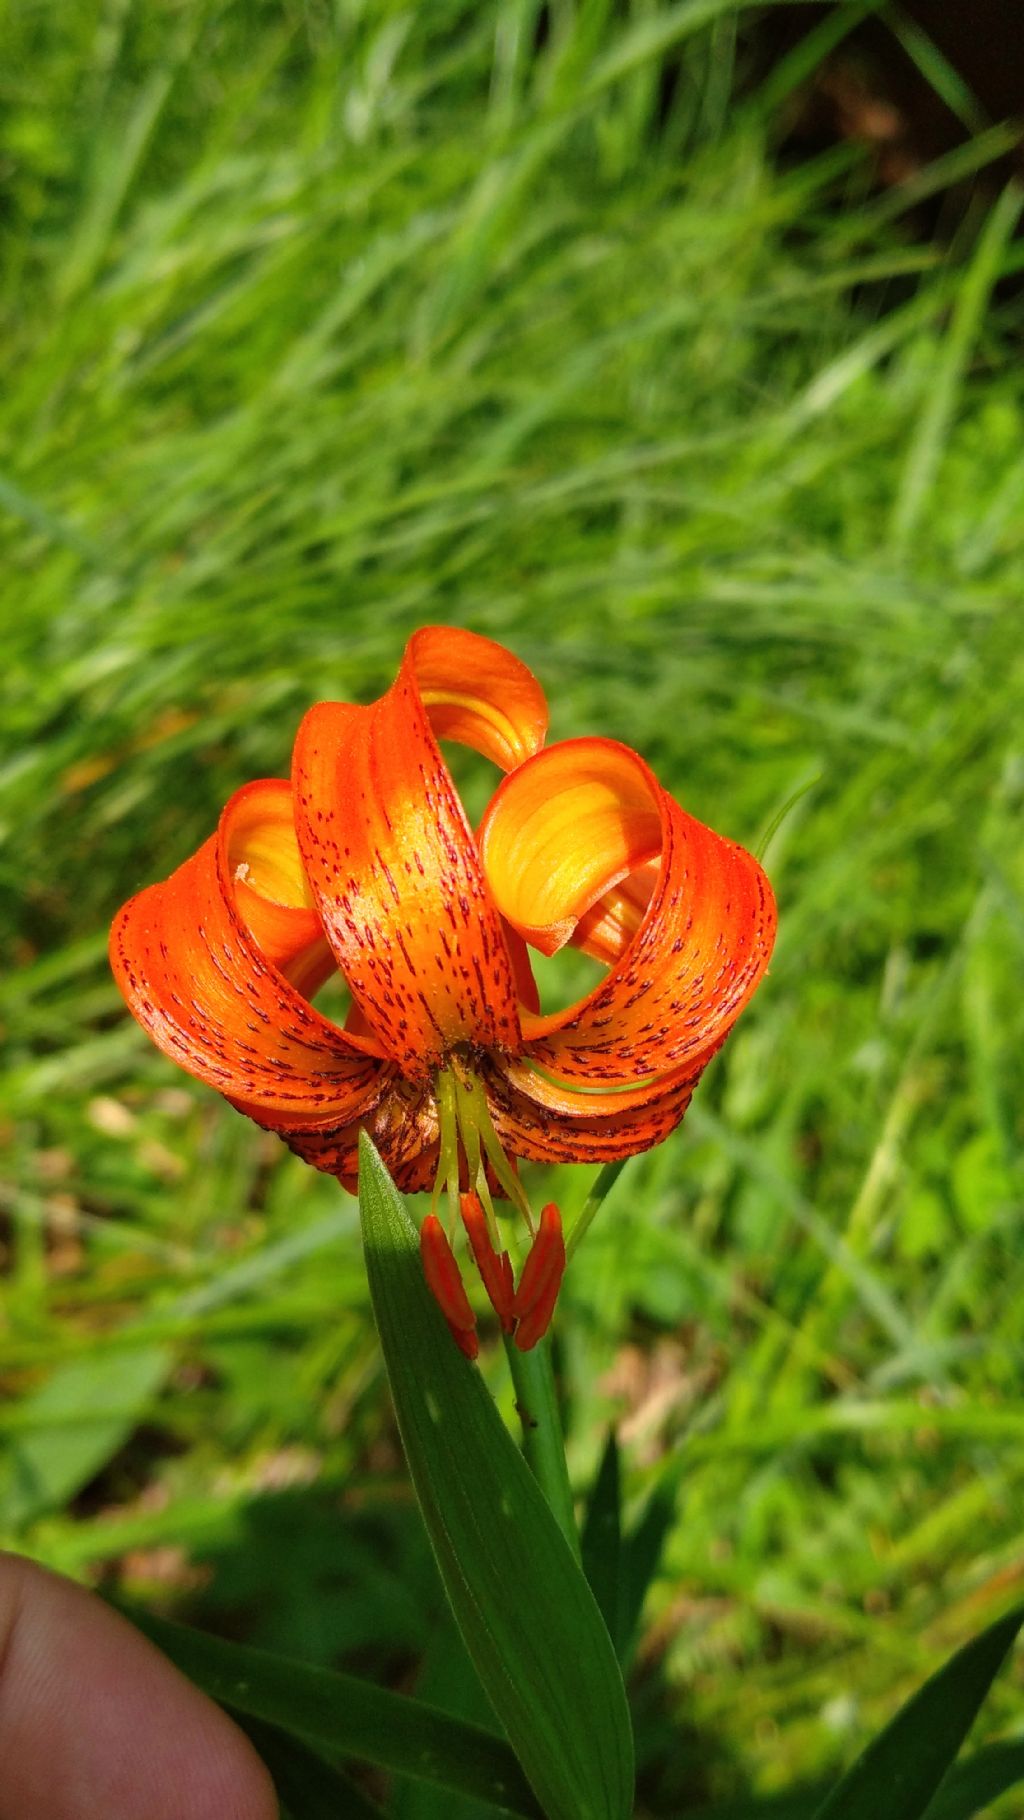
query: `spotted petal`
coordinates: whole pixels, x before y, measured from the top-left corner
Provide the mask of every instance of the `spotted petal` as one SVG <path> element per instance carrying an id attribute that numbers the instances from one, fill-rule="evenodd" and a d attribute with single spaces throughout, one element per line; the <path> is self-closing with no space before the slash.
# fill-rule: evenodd
<path id="1" fill-rule="evenodd" d="M 272 1126 L 256 1107 L 237 1101 L 233 1104 L 266 1128 L 275 1130 L 292 1151 L 314 1167 L 339 1179 L 350 1192 L 357 1192 L 359 1134 L 364 1125 L 400 1191 L 413 1194 L 431 1188 L 436 1174 L 439 1146 L 437 1114 L 432 1090 L 401 1080 L 389 1065 L 382 1069 L 383 1089 L 375 1105 L 360 1119 L 276 1115 Z"/>
<path id="2" fill-rule="evenodd" d="M 484 1073 L 488 1102 L 499 1139 L 512 1155 L 538 1162 L 610 1162 L 624 1159 L 661 1142 L 679 1123 L 689 1104 L 700 1069 L 680 1068 L 644 1085 L 614 1090 L 581 1091 L 552 1082 L 520 1057 L 502 1066 L 492 1066 Z"/>
<path id="3" fill-rule="evenodd" d="M 232 880 L 236 907 L 267 959 L 277 966 L 305 998 L 311 998 L 337 966 L 323 933 L 299 854 L 293 819 L 291 788 L 287 781 L 274 779 L 249 783 L 234 794 L 224 812 L 225 858 Z"/>
<path id="4" fill-rule="evenodd" d="M 274 1125 L 276 1116 L 354 1120 L 376 1105 L 386 1079 L 379 1061 L 315 1010 L 287 974 L 290 969 L 308 980 L 322 939 L 315 917 L 300 903 L 280 900 L 300 895 L 280 827 L 281 792 L 288 788 L 275 780 L 239 791 L 226 805 L 216 833 L 168 879 L 141 892 L 121 909 L 111 931 L 110 954 L 114 974 L 131 1011 L 157 1045 L 187 1070 Z"/>
<path id="5" fill-rule="evenodd" d="M 500 917 L 487 890 L 476 844 L 438 745 L 435 730 L 464 741 L 503 763 L 536 749 L 544 733 L 543 697 L 527 670 L 502 649 L 472 634 L 430 627 L 410 640 L 395 685 L 368 708 L 321 702 L 308 712 L 297 735 L 292 768 L 296 825 L 300 849 L 320 919 L 356 1002 L 386 1054 L 411 1078 L 424 1079 L 453 1043 L 515 1051 L 520 1043 L 514 972 Z"/>
<path id="6" fill-rule="evenodd" d="M 530 670 L 510 651 L 488 639 L 464 629 L 432 626 L 419 629 L 408 642 L 407 656 L 414 668 L 422 702 L 436 736 L 467 745 L 509 772 L 543 747 L 548 723 L 546 696 Z"/>
<path id="7" fill-rule="evenodd" d="M 680 1069 L 694 1078 L 725 1037 L 768 966 L 777 919 L 771 889 L 759 865 L 745 850 L 702 825 L 672 800 L 637 753 L 613 741 L 582 739 L 547 748 L 506 779 L 493 799 L 481 830 L 481 849 L 491 893 L 505 917 L 532 944 L 551 954 L 578 932 L 624 883 L 646 870 L 647 901 L 631 934 L 628 921 L 621 924 L 619 940 L 609 937 L 609 952 L 621 950 L 603 981 L 588 996 L 558 1014 L 522 1017 L 525 1052 L 560 1082 L 610 1086 L 639 1083 Z"/>

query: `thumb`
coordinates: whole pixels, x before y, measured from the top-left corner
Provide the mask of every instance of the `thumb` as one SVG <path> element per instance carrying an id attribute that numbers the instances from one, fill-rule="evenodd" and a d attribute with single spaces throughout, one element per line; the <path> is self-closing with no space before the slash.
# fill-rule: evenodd
<path id="1" fill-rule="evenodd" d="M 276 1820 L 278 1808 L 269 1774 L 240 1730 L 124 1619 L 79 1587 L 16 1556 L 0 1554 L 0 1820 L 84 1820 L 99 1814 L 110 1820 L 258 1820 Z"/>

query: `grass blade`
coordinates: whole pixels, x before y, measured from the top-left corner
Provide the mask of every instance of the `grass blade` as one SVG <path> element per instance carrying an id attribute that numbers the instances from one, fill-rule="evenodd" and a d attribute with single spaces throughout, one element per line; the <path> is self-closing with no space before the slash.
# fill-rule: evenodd
<path id="1" fill-rule="evenodd" d="M 107 1463 L 145 1415 L 173 1361 L 169 1347 L 147 1346 L 93 1358 L 79 1358 L 57 1369 L 42 1387 L 21 1403 L 16 1431 L 0 1436 L 0 1529 L 16 1533 L 40 1516 L 63 1505 Z"/>
<path id="2" fill-rule="evenodd" d="M 625 1669 L 628 1665 L 635 1645 L 645 1598 L 659 1567 L 665 1544 L 676 1514 L 676 1499 L 671 1489 L 659 1487 L 652 1494 L 642 1514 L 625 1539 L 622 1581 L 619 1599 L 620 1659 Z"/>
<path id="3" fill-rule="evenodd" d="M 622 1583 L 621 1483 L 619 1452 L 615 1432 L 611 1429 L 588 1504 L 581 1536 L 582 1557 L 585 1574 L 621 1661 L 622 1633 L 621 1617 Z"/>
<path id="4" fill-rule="evenodd" d="M 978 1751 L 952 1771 L 926 1810 L 924 1820 L 971 1820 L 985 1812 L 998 1797 L 1024 1781 L 1024 1741 L 993 1744 Z"/>
<path id="5" fill-rule="evenodd" d="M 961 384 L 975 343 L 984 322 L 991 292 L 1001 273 L 1003 257 L 1018 222 L 1024 200 L 1024 189 L 1013 179 L 1006 186 L 988 218 L 961 287 L 941 360 L 907 457 L 902 483 L 895 503 L 892 526 L 893 541 L 901 548 L 916 529 L 946 446 Z"/>
<path id="6" fill-rule="evenodd" d="M 875 1820 L 883 1812 L 888 1820 L 921 1820 L 961 1745 L 1024 1620 L 1024 1608 L 1017 1608 L 960 1649 L 900 1710 L 882 1733 L 872 1742 L 817 1811 L 813 1820 Z"/>

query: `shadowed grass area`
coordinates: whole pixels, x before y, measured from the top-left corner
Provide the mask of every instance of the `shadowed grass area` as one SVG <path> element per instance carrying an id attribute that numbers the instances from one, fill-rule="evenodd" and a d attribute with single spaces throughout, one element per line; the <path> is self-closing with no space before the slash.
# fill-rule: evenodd
<path id="1" fill-rule="evenodd" d="M 1022 1107 L 1024 419 L 1014 362 L 1022 318 L 1017 189 L 971 211 L 950 245 L 915 242 L 900 209 L 931 177 L 878 198 L 866 155 L 850 144 L 796 165 L 778 152 L 787 94 L 812 66 L 825 38 L 751 88 L 748 11 L 707 0 L 669 7 L 159 3 L 9 0 L 3 73 L 0 502 L 5 584 L 0 899 L 6 954 L 0 1344 L 0 1526 L 41 1558 L 208 1618 L 252 1639 L 393 1680 L 455 1681 L 429 1638 L 438 1596 L 399 1463 L 372 1329 L 354 1204 L 165 1063 L 123 1014 L 104 962 L 105 927 L 122 898 L 190 853 L 239 782 L 285 771 L 299 715 L 319 696 L 368 699 L 385 685 L 417 623 L 463 623 L 508 641 L 549 689 L 554 737 L 597 731 L 637 745 L 689 810 L 765 853 L 781 904 L 781 939 L 769 978 L 672 1141 L 625 1169 L 570 1272 L 559 1335 L 579 1485 L 595 1470 L 605 1423 L 620 1415 L 631 1499 L 671 1482 L 678 1508 L 638 1658 L 645 1812 L 662 1815 L 823 1776 L 959 1641 L 997 1612 L 1023 1574 Z M 933 178 L 936 187 L 1006 148 L 999 124 Z M 570 1213 L 586 1199 L 590 1170 L 544 1182 Z M 996 1731 L 1020 1722 L 1009 1678 L 986 1709 Z M 404 1790 L 402 1820 L 429 1820 L 431 1795 Z M 510 1408 L 499 1355 L 487 1368 Z"/>

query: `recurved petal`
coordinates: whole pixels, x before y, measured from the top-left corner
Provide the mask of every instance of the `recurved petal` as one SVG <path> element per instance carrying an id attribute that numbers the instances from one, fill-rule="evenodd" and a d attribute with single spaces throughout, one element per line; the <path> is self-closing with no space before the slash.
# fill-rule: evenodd
<path id="1" fill-rule="evenodd" d="M 376 1103 L 383 1086 L 381 1063 L 314 1010 L 261 945 L 236 903 L 236 860 L 232 839 L 243 841 L 254 798 L 249 795 L 237 810 L 235 797 L 227 805 L 216 833 L 166 881 L 149 887 L 128 902 L 118 914 L 111 931 L 110 956 L 116 980 L 132 1012 L 158 1046 L 185 1069 L 274 1125 L 276 1114 L 356 1119 Z M 292 958 L 305 950 L 291 943 Z M 290 948 L 282 935 L 277 952 Z"/>
<path id="2" fill-rule="evenodd" d="M 339 1120 L 330 1115 L 313 1118 L 296 1116 L 278 1117 L 270 1126 L 258 1107 L 236 1101 L 237 1108 L 278 1134 L 292 1150 L 313 1167 L 338 1178 L 350 1192 L 357 1193 L 360 1130 L 366 1128 L 398 1188 L 405 1193 L 425 1192 L 432 1186 L 437 1170 L 439 1139 L 435 1101 L 432 1092 L 399 1078 L 392 1067 L 385 1065 L 381 1072 L 382 1090 L 376 1103 L 360 1120 Z"/>
<path id="3" fill-rule="evenodd" d="M 580 919 L 571 938 L 572 944 L 606 965 L 611 965 L 619 959 L 638 930 L 656 882 L 661 860 L 655 859 L 643 865 L 604 893 Z"/>
<path id="4" fill-rule="evenodd" d="M 298 843 L 320 919 L 354 996 L 385 1052 L 409 1077 L 425 1079 L 450 1045 L 461 1041 L 513 1051 L 520 1041 L 513 970 L 501 920 L 487 890 L 475 840 L 432 731 L 420 693 L 416 660 L 410 643 L 394 686 L 369 707 L 324 702 L 311 708 L 300 726 L 293 757 L 293 782 Z"/>
<path id="5" fill-rule="evenodd" d="M 661 812 L 648 770 L 626 747 L 600 737 L 565 741 L 546 749 L 505 780 L 494 795 L 479 830 L 479 845 L 489 886 L 506 919 L 534 946 L 550 956 L 571 940 L 581 918 L 618 883 L 656 857 L 661 847 Z"/>
<path id="6" fill-rule="evenodd" d="M 237 791 L 227 804 L 222 819 L 226 864 L 233 886 L 236 907 L 265 955 L 305 997 L 310 999 L 336 967 L 334 955 L 324 935 L 300 858 L 294 824 L 291 787 L 287 780 L 256 780 Z"/>
<path id="7" fill-rule="evenodd" d="M 420 629 L 409 641 L 406 655 L 414 670 L 423 703 L 435 735 L 467 745 L 487 757 L 507 772 L 542 748 L 549 722 L 545 694 L 530 670 L 515 655 L 496 642 L 462 628 L 433 626 Z"/>
<path id="8" fill-rule="evenodd" d="M 614 742 L 582 740 L 547 749 L 505 781 L 493 800 L 481 841 L 488 881 L 501 911 L 528 939 L 551 950 L 573 936 L 581 919 L 630 873 L 659 860 L 646 908 L 604 980 L 586 997 L 561 1013 L 523 1018 L 525 1051 L 560 1081 L 604 1085 L 637 1082 L 680 1069 L 698 1073 L 723 1040 L 767 968 L 775 934 L 776 910 L 768 880 L 752 855 L 689 816 L 666 794 L 640 756 Z"/>
<path id="9" fill-rule="evenodd" d="M 503 918 L 502 928 L 511 961 L 519 1009 L 537 1014 L 540 1009 L 540 1000 L 527 945 L 522 936 Z"/>
<path id="10" fill-rule="evenodd" d="M 700 1069 L 681 1068 L 640 1086 L 615 1090 L 581 1091 L 553 1083 L 520 1057 L 500 1066 L 492 1066 L 484 1075 L 488 1101 L 498 1136 L 511 1155 L 538 1162 L 608 1162 L 621 1160 L 660 1143 L 679 1123 L 689 1104 Z"/>

